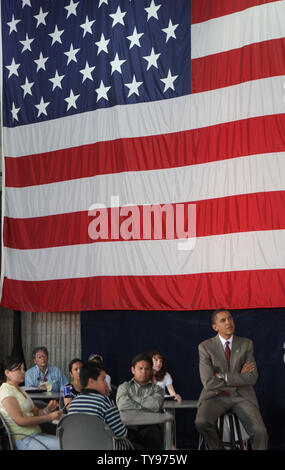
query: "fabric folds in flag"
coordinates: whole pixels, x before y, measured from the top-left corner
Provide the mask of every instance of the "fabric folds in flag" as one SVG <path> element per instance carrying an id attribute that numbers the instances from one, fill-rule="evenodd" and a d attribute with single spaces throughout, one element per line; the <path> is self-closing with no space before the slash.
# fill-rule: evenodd
<path id="1" fill-rule="evenodd" d="M 1 305 L 12 309 L 30 311 L 72 311 L 101 309 L 176 310 L 199 310 L 223 307 L 236 309 L 282 307 L 285 300 L 285 179 L 285 21 L 285 0 L 132 0 L 108 1 L 1 0 L 2 54 L 2 138 L 3 168 Z"/>

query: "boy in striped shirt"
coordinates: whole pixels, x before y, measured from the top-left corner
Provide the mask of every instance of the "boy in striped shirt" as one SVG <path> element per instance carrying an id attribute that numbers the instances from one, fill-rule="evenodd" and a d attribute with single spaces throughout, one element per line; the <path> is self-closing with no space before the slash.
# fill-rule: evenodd
<path id="1" fill-rule="evenodd" d="M 71 402 L 68 414 L 75 413 L 93 414 L 104 421 L 108 425 L 119 440 L 116 440 L 116 449 L 132 449 L 131 445 L 129 441 L 125 439 L 127 435 L 127 430 L 121 420 L 119 411 L 114 402 L 108 397 L 109 393 L 109 389 L 105 379 L 106 379 L 106 372 L 103 370 L 97 367 L 95 363 L 89 362 L 83 365 L 80 371 L 80 379 L 82 390 L 80 394 L 75 398 Z"/>

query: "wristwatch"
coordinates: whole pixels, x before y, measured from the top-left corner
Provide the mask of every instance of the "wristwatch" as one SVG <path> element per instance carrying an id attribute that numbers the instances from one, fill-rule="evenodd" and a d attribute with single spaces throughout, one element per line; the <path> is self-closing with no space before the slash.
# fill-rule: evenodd
<path id="1" fill-rule="evenodd" d="M 225 374 L 220 372 L 218 376 L 219 380 L 223 380 L 223 382 L 225 378 Z"/>

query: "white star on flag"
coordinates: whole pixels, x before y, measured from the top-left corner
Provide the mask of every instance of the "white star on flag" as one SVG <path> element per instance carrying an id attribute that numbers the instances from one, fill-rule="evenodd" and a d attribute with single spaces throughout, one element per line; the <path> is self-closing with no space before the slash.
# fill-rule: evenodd
<path id="1" fill-rule="evenodd" d="M 119 71 L 117 72 L 122 73 L 121 68 L 122 64 L 127 61 L 125 60 L 120 60 L 118 54 L 117 52 L 116 55 L 113 61 L 110 62 L 112 69 L 111 73 L 112 75 L 114 71 Z"/>
<path id="2" fill-rule="evenodd" d="M 20 64 L 16 64 L 14 59 L 13 57 L 11 64 L 11 65 L 4 66 L 9 70 L 9 74 L 8 78 L 9 78 L 13 75 L 19 76 L 18 73 L 17 69 L 20 67 Z"/>
<path id="3" fill-rule="evenodd" d="M 80 95 L 74 95 L 73 91 L 71 88 L 70 95 L 67 99 L 66 97 L 65 100 L 68 104 L 67 108 L 67 112 L 71 107 L 73 107 L 77 110 L 76 101 Z"/>
<path id="4" fill-rule="evenodd" d="M 52 92 L 57 87 L 59 87 L 61 90 L 62 88 L 61 82 L 65 75 L 59 75 L 57 69 L 55 75 L 53 78 L 49 78 L 49 79 L 53 84 Z"/>
<path id="5" fill-rule="evenodd" d="M 73 0 L 71 0 L 69 5 L 64 7 L 68 12 L 67 17 L 67 18 L 72 14 L 76 16 L 77 16 L 77 14 L 76 9 L 79 3 L 79 2 L 74 3 Z"/>
<path id="6" fill-rule="evenodd" d="M 22 7 L 23 9 L 26 5 L 27 6 L 31 7 L 31 0 L 22 0 Z"/>
<path id="7" fill-rule="evenodd" d="M 59 31 L 57 25 L 56 25 L 53 33 L 49 33 L 49 34 L 52 38 L 52 42 L 51 46 L 52 45 L 56 42 L 60 42 L 58 43 L 62 44 L 61 37 L 62 33 L 63 35 L 64 30 Z"/>
<path id="8" fill-rule="evenodd" d="M 72 61 L 77 62 L 76 55 L 80 49 L 81 48 L 75 49 L 74 50 L 73 45 L 71 42 L 70 50 L 66 52 L 64 52 L 65 56 L 66 54 L 68 58 L 67 65 Z"/>
<path id="9" fill-rule="evenodd" d="M 83 76 L 82 83 L 87 79 L 89 79 L 93 81 L 93 78 L 91 74 L 95 68 L 95 66 L 90 67 L 88 63 L 88 61 L 86 61 L 86 63 L 85 68 L 80 70 L 80 72 Z"/>
<path id="10" fill-rule="evenodd" d="M 157 11 L 160 9 L 161 5 L 157 5 L 156 6 L 154 0 L 152 0 L 149 7 L 145 8 L 148 14 L 147 20 L 148 22 L 150 18 L 153 17 L 156 19 L 158 19 Z"/>
<path id="11" fill-rule="evenodd" d="M 89 19 L 87 15 L 86 18 L 85 23 L 81 24 L 80 27 L 83 28 L 83 37 L 85 37 L 86 33 L 88 33 L 92 34 L 92 30 L 91 28 L 95 20 L 93 20 L 89 21 Z"/>
<path id="12" fill-rule="evenodd" d="M 165 87 L 163 91 L 164 92 L 168 90 L 168 88 L 175 90 L 174 86 L 174 82 L 178 75 L 174 76 L 171 75 L 171 70 L 169 69 L 167 77 L 163 79 L 159 79 L 165 84 Z"/>
<path id="13" fill-rule="evenodd" d="M 45 65 L 45 63 L 48 59 L 48 57 L 44 58 L 42 53 L 41 51 L 39 58 L 39 59 L 33 61 L 37 64 L 37 72 L 41 69 L 46 70 Z"/>
<path id="14" fill-rule="evenodd" d="M 34 38 L 29 39 L 27 32 L 26 35 L 26 39 L 23 41 L 18 41 L 24 46 L 21 52 L 23 53 L 26 49 L 27 50 L 31 51 L 31 44 L 34 40 Z"/>
<path id="15" fill-rule="evenodd" d="M 36 27 L 37 29 L 40 24 L 46 25 L 45 17 L 47 16 L 49 12 L 43 12 L 42 7 L 41 7 L 39 11 L 38 15 L 34 15 L 34 19 L 35 18 L 37 19 L 37 23 Z"/>
<path id="16" fill-rule="evenodd" d="M 133 81 L 130 83 L 126 83 L 125 86 L 127 86 L 129 88 L 129 92 L 128 97 L 132 95 L 134 93 L 139 96 L 138 86 L 139 87 L 144 82 L 137 82 L 136 80 L 135 73 L 133 76 Z"/>
<path id="17" fill-rule="evenodd" d="M 171 18 L 169 21 L 168 27 L 161 30 L 166 33 L 166 42 L 172 37 L 176 39 L 175 30 L 179 25 L 178 24 L 174 25 L 172 23 Z"/>
<path id="18" fill-rule="evenodd" d="M 22 86 L 21 84 L 21 88 L 24 90 L 24 93 L 23 97 L 25 97 L 27 93 L 28 94 L 32 95 L 31 89 L 34 84 L 34 82 L 30 82 L 29 83 L 28 78 L 27 76 L 25 82 Z"/>
<path id="19" fill-rule="evenodd" d="M 95 90 L 98 96 L 97 97 L 97 102 L 102 98 L 107 100 L 108 101 L 107 93 L 110 89 L 112 87 L 105 87 L 105 86 L 102 80 L 101 79 L 100 87 Z"/>
<path id="20" fill-rule="evenodd" d="M 13 13 L 11 22 L 7 22 L 7 24 L 9 27 L 10 28 L 9 35 L 14 31 L 17 32 L 17 26 L 16 28 L 17 23 L 18 23 L 22 20 L 19 20 L 15 19 L 14 15 Z"/>
<path id="21" fill-rule="evenodd" d="M 141 47 L 139 39 L 145 34 L 143 33 L 137 33 L 137 31 L 136 27 L 134 27 L 133 34 L 127 37 L 127 38 L 130 42 L 130 44 L 129 49 L 131 49 L 134 45 L 138 45 L 136 46 Z"/>
<path id="22" fill-rule="evenodd" d="M 107 47 L 110 41 L 110 39 L 105 39 L 104 34 L 102 33 L 100 41 L 94 43 L 98 46 L 97 56 L 102 51 L 108 53 L 108 47 Z"/>
<path id="23" fill-rule="evenodd" d="M 116 13 L 112 14 L 109 14 L 110 17 L 114 19 L 113 20 L 112 27 L 113 27 L 118 23 L 124 25 L 124 21 L 123 19 L 126 14 L 126 12 L 122 12 L 120 8 L 120 6 L 118 6 Z"/>
<path id="24" fill-rule="evenodd" d="M 151 53 L 149 56 L 144 56 L 143 58 L 148 61 L 147 69 L 145 70 L 149 70 L 150 67 L 153 66 L 156 68 L 158 68 L 157 61 L 161 53 L 155 54 L 154 52 L 154 48 L 152 48 Z"/>
<path id="25" fill-rule="evenodd" d="M 17 120 L 18 122 L 18 115 L 17 117 L 19 110 L 22 108 L 16 108 L 14 102 L 12 104 L 11 114 L 12 113 L 13 120 Z"/>
<path id="26" fill-rule="evenodd" d="M 99 9 L 103 3 L 104 4 L 108 5 L 108 0 L 100 0 L 100 2 L 98 6 Z"/>
<path id="27" fill-rule="evenodd" d="M 43 97 L 41 97 L 41 100 L 39 104 L 34 106 L 38 109 L 38 113 L 37 117 L 38 117 L 42 114 L 47 115 L 46 107 L 51 103 L 47 102 L 44 102 Z"/>

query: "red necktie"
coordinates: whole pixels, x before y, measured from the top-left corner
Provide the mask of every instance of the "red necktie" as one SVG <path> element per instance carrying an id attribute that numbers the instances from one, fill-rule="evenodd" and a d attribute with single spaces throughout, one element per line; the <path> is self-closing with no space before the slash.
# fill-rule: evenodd
<path id="1" fill-rule="evenodd" d="M 229 341 L 226 341 L 225 346 L 225 353 L 228 364 L 229 369 L 230 367 L 230 361 L 231 351 L 229 345 Z"/>

